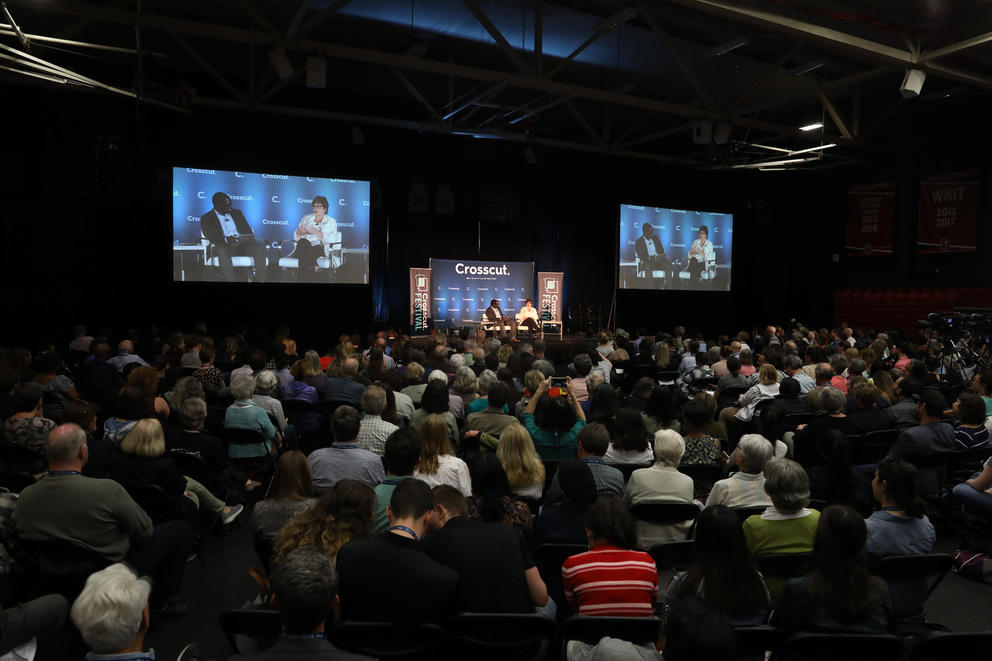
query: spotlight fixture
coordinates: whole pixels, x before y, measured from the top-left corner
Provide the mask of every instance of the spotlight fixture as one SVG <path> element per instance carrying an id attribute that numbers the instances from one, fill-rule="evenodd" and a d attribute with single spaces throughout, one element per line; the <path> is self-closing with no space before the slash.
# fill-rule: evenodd
<path id="1" fill-rule="evenodd" d="M 820 68 L 824 66 L 824 61 L 820 59 L 817 59 L 795 67 L 789 71 L 790 74 L 798 77 Z"/>
<path id="2" fill-rule="evenodd" d="M 900 87 L 900 92 L 904 100 L 907 99 L 918 97 L 921 91 L 926 78 L 926 74 L 922 69 L 908 69 Z"/>
<path id="3" fill-rule="evenodd" d="M 824 126 L 822 122 L 815 122 L 799 127 L 799 130 L 804 131 L 810 131 L 822 128 Z"/>
<path id="4" fill-rule="evenodd" d="M 286 54 L 285 50 L 281 48 L 277 48 L 269 51 L 268 55 L 271 63 L 278 75 L 280 79 L 284 80 L 290 77 L 293 73 L 293 68 Z"/>

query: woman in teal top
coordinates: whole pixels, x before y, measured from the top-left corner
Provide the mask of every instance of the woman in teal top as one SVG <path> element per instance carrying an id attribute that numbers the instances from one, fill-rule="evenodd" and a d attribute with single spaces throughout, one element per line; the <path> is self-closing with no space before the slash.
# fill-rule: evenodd
<path id="1" fill-rule="evenodd" d="M 534 395 L 529 401 L 522 417 L 523 424 L 533 440 L 536 449 L 542 461 L 563 461 L 575 458 L 577 443 L 577 435 L 586 424 L 585 415 L 579 403 L 570 391 L 570 382 L 562 389 L 550 389 L 550 379 L 546 379 L 540 385 Z"/>
<path id="2" fill-rule="evenodd" d="M 263 456 L 270 453 L 276 430 L 266 411 L 251 400 L 255 389 L 255 378 L 249 375 L 238 375 L 233 377 L 230 389 L 236 400 L 226 411 L 224 426 L 229 429 L 233 428 L 254 430 L 260 432 L 265 442 L 252 445 L 242 445 L 230 444 L 228 448 L 229 458 L 247 458 Z"/>

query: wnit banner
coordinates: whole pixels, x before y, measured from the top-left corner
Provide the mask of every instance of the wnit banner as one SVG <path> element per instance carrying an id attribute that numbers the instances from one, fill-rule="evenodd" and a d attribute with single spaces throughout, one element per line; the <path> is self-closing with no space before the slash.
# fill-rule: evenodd
<path id="1" fill-rule="evenodd" d="M 977 170 L 931 176 L 920 181 L 917 253 L 976 252 L 977 248 L 978 212 L 979 204 L 979 174 Z"/>
<path id="2" fill-rule="evenodd" d="M 846 215 L 845 250 L 846 255 L 889 255 L 893 253 L 895 203 L 895 186 L 891 181 L 876 184 L 856 187 L 847 193 Z"/>

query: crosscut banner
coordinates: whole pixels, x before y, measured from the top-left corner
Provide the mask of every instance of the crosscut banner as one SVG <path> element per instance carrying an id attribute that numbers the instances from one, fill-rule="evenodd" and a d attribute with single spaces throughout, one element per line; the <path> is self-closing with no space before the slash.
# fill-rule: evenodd
<path id="1" fill-rule="evenodd" d="M 540 313 L 542 321 L 549 321 L 562 322 L 562 312 L 563 272 L 537 272 L 538 299 L 534 303 Z"/>
<path id="2" fill-rule="evenodd" d="M 929 177 L 920 181 L 917 253 L 975 252 L 977 248 L 978 212 L 980 187 L 978 170 L 972 170 Z"/>
<path id="3" fill-rule="evenodd" d="M 893 182 L 883 182 L 876 184 L 856 187 L 848 192 L 846 206 L 845 255 L 891 255 L 893 251 L 895 200 L 895 188 Z"/>
<path id="4" fill-rule="evenodd" d="M 431 276 L 432 272 L 430 268 L 410 268 L 410 316 L 411 334 L 426 334 L 428 330 L 428 322 L 431 317 Z"/>
<path id="5" fill-rule="evenodd" d="M 533 298 L 534 262 L 518 262 L 430 259 L 432 296 L 431 305 L 431 317 L 436 328 L 448 328 L 461 327 L 464 321 L 481 321 L 484 311 L 489 307 L 491 299 L 497 299 L 505 315 L 511 317 L 522 307 L 526 298 Z"/>

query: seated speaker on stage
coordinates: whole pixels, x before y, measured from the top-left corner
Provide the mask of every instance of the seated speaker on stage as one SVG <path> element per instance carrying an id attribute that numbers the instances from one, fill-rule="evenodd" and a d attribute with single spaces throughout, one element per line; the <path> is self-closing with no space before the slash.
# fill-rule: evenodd
<path id="1" fill-rule="evenodd" d="M 671 263 L 666 254 L 660 239 L 655 235 L 653 226 L 646 222 L 642 228 L 642 236 L 635 241 L 635 252 L 638 262 L 636 273 L 637 277 L 652 280 L 658 277 L 666 277 L 671 268 Z"/>
<path id="2" fill-rule="evenodd" d="M 516 316 L 518 327 L 525 327 L 529 329 L 532 335 L 536 331 L 540 333 L 539 315 L 537 309 L 533 307 L 533 301 L 529 297 L 520 311 Z"/>
<path id="3" fill-rule="evenodd" d="M 500 329 L 500 335 L 505 335 L 508 327 L 510 330 L 510 335 L 516 337 L 517 325 L 515 318 L 505 316 L 501 308 L 497 299 L 492 299 L 490 305 L 486 310 L 484 314 L 485 318 L 494 324 L 494 334 L 496 329 Z"/>
<path id="4" fill-rule="evenodd" d="M 689 259 L 687 269 L 691 279 L 695 280 L 714 279 L 716 271 L 716 259 L 712 242 L 708 240 L 708 226 L 702 225 L 699 229 L 698 238 L 692 242 L 688 255 Z"/>

